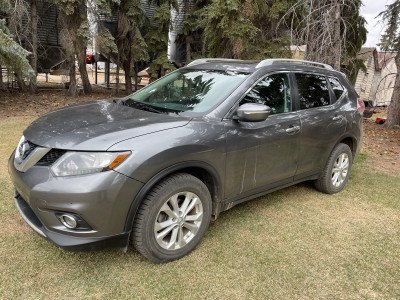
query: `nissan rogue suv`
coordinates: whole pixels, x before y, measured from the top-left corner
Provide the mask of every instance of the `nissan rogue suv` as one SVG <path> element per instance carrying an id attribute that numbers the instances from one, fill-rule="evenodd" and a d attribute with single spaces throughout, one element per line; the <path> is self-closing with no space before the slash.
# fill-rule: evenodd
<path id="1" fill-rule="evenodd" d="M 106 101 L 94 101 L 67 107 L 45 114 L 27 127 L 16 149 L 9 159 L 9 172 L 15 188 L 15 201 L 19 212 L 32 229 L 44 238 L 67 250 L 86 250 L 114 247 L 126 248 L 130 243 L 146 257 L 155 262 L 166 262 L 181 258 L 193 250 L 205 234 L 211 218 L 216 219 L 219 214 L 239 203 L 306 180 L 312 180 L 319 191 L 330 194 L 340 192 L 347 182 L 353 161 L 361 146 L 363 104 L 345 76 L 328 65 L 311 62 L 281 59 L 250 61 L 219 59 L 201 59 L 171 73 L 125 98 Z"/>

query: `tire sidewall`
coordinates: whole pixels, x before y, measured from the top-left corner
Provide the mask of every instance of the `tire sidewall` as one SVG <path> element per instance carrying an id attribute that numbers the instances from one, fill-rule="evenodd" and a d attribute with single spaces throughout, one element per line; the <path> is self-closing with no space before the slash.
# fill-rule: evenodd
<path id="1" fill-rule="evenodd" d="M 352 153 L 348 145 L 344 144 L 340 144 L 335 147 L 335 148 L 330 157 L 329 162 L 329 166 L 327 170 L 327 186 L 331 193 L 337 193 L 341 191 L 345 186 L 349 178 L 353 160 Z M 333 185 L 332 180 L 332 171 L 335 163 L 339 156 L 344 153 L 347 154 L 349 161 L 349 165 L 347 174 L 345 179 L 341 185 L 337 187 Z"/>
<path id="2" fill-rule="evenodd" d="M 211 197 L 209 191 L 201 181 L 196 178 L 185 178 L 186 184 L 182 182 L 174 182 L 161 189 L 162 196 L 153 202 L 153 205 L 149 211 L 148 216 L 146 216 L 145 233 L 146 236 L 144 240 L 146 244 L 145 246 L 149 249 L 152 255 L 161 259 L 161 261 L 169 261 L 178 259 L 188 254 L 195 249 L 207 230 L 210 222 L 211 214 Z M 168 199 L 179 192 L 191 192 L 196 194 L 199 198 L 203 207 L 203 217 L 202 222 L 198 231 L 191 241 L 180 249 L 172 250 L 163 249 L 157 242 L 154 233 L 155 221 L 161 208 Z"/>

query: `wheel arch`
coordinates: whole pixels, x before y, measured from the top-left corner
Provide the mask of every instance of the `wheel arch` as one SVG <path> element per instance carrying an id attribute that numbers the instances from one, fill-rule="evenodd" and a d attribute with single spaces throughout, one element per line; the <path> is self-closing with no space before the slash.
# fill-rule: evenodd
<path id="1" fill-rule="evenodd" d="M 131 203 L 125 223 L 124 229 L 125 233 L 131 231 L 136 213 L 143 199 L 150 190 L 159 182 L 168 176 L 177 173 L 187 173 L 201 180 L 207 187 L 210 192 L 212 200 L 212 211 L 213 215 L 217 215 L 219 213 L 218 204 L 223 197 L 223 191 L 220 177 L 215 169 L 210 165 L 204 162 L 198 161 L 189 161 L 187 162 L 177 163 L 162 170 L 150 178 L 139 191 Z"/>
<path id="2" fill-rule="evenodd" d="M 357 149 L 358 145 L 357 139 L 355 137 L 348 135 L 344 135 L 346 136 L 341 137 L 335 145 L 332 150 L 333 151 L 338 144 L 342 143 L 348 145 L 352 153 L 353 159 L 354 160 L 357 153 Z"/>

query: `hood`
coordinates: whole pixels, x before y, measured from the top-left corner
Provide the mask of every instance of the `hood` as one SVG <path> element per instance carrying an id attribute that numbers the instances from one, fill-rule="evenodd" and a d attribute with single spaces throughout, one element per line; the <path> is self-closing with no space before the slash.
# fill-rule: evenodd
<path id="1" fill-rule="evenodd" d="M 108 149 L 114 144 L 124 140 L 151 133 L 183 126 L 189 123 L 190 118 L 173 115 L 159 114 L 140 110 L 121 105 L 108 101 L 94 101 L 63 108 L 49 113 L 39 118 L 29 125 L 23 134 L 27 140 L 35 144 L 46 147 L 71 150 L 103 151 Z"/>

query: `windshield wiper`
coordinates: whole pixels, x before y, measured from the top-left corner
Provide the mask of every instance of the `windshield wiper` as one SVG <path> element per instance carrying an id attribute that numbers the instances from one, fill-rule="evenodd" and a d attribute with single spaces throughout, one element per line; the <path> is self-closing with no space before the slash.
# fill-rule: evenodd
<path id="1" fill-rule="evenodd" d="M 167 114 L 168 112 L 169 111 L 165 111 L 154 108 L 153 106 L 142 103 L 137 102 L 130 99 L 114 99 L 113 102 L 119 104 L 134 108 L 141 110 L 152 112 L 160 114 Z"/>
<path id="2" fill-rule="evenodd" d="M 145 110 L 146 111 L 153 112 L 161 114 L 167 114 L 167 111 L 164 111 L 156 109 L 153 107 L 145 104 L 141 104 L 139 109 Z"/>

